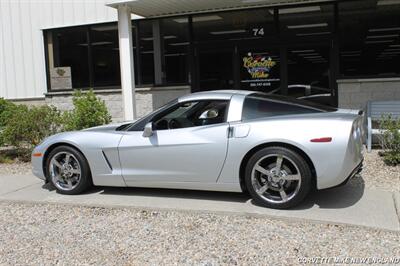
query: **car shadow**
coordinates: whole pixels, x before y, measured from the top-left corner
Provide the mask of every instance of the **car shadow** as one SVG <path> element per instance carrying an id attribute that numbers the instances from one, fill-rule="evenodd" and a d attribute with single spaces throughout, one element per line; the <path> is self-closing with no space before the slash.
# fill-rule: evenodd
<path id="1" fill-rule="evenodd" d="M 94 187 L 82 194 L 118 195 L 119 196 L 134 196 L 157 197 L 167 198 L 190 199 L 243 203 L 249 202 L 254 205 L 262 207 L 254 201 L 248 193 L 238 193 L 224 192 L 204 191 L 190 190 L 170 189 L 158 188 L 118 187 Z M 364 193 L 365 187 L 365 183 L 362 176 L 355 176 L 349 183 L 339 187 L 324 190 L 314 191 L 298 206 L 289 210 L 304 210 L 314 208 L 316 207 L 322 209 L 338 209 L 351 207 L 361 199 Z M 50 191 L 55 191 L 54 187 L 48 183 L 41 187 Z"/>
<path id="2" fill-rule="evenodd" d="M 255 202 L 253 201 L 248 193 L 238 193 L 222 192 L 206 191 L 184 190 L 173 189 L 151 188 L 121 188 L 104 187 L 100 188 L 94 188 L 87 193 L 98 193 L 106 195 L 141 196 L 189 199 L 209 200 L 231 202 L 240 202 L 244 203 L 250 201 L 252 205 L 260 206 Z M 364 193 L 365 185 L 363 178 L 361 176 L 357 176 L 347 184 L 334 188 L 314 191 L 298 206 L 291 210 L 303 210 L 317 207 L 323 209 L 334 209 L 347 208 L 357 203 L 362 197 Z"/>
<path id="3" fill-rule="evenodd" d="M 350 180 L 348 183 L 338 187 L 314 191 L 309 196 L 302 204 L 293 209 L 301 210 L 302 209 L 308 209 L 317 206 L 321 209 L 336 209 L 347 208 L 352 206 L 356 204 L 362 197 L 364 193 L 365 187 L 364 181 L 361 176 L 355 176 L 354 180 Z"/>
<path id="4" fill-rule="evenodd" d="M 224 192 L 206 191 L 175 189 L 153 188 L 125 188 L 107 187 L 103 187 L 100 193 L 106 195 L 135 196 L 158 197 L 170 198 L 187 199 L 208 200 L 215 201 L 238 202 L 247 202 L 251 197 L 245 193 Z M 96 187 L 92 190 L 94 192 L 98 191 Z"/>

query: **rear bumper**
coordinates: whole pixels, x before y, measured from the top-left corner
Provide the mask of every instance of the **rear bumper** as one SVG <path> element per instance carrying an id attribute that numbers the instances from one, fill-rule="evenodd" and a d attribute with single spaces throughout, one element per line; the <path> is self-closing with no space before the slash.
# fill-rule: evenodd
<path id="1" fill-rule="evenodd" d="M 340 187 L 345 185 L 353 178 L 362 171 L 363 167 L 364 158 L 353 170 L 350 174 L 343 182 L 338 185 L 333 187 L 333 188 Z"/>

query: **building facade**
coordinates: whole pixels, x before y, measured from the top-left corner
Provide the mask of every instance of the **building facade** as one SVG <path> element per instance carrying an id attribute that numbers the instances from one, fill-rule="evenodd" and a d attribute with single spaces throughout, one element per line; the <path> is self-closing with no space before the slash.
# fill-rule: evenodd
<path id="1" fill-rule="evenodd" d="M 156 1 L 147 0 L 106 2 L 101 0 L 91 1 L 9 1 L 0 1 L 0 97 L 22 102 L 39 104 L 48 103 L 63 109 L 71 109 L 71 93 L 76 89 L 86 90 L 92 88 L 106 103 L 115 121 L 123 120 L 127 117 L 123 91 L 133 90 L 134 104 L 137 118 L 145 114 L 176 97 L 190 92 L 221 89 L 237 89 L 254 90 L 315 99 L 325 104 L 347 108 L 364 108 L 368 100 L 387 100 L 400 99 L 400 0 L 363 0 L 329 1 L 299 0 L 295 1 L 263 0 L 241 1 L 237 0 L 217 1 L 200 1 L 188 0 L 179 2 L 170 0 Z M 122 17 L 125 13 L 129 18 L 129 37 L 124 36 Z M 132 70 L 131 85 L 122 84 L 128 75 Z M 126 72 L 125 62 L 128 66 L 131 58 L 133 67 Z"/>

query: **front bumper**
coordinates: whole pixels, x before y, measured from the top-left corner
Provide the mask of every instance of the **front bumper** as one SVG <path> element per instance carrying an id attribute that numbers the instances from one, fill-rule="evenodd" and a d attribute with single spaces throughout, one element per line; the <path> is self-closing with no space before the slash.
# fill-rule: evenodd
<path id="1" fill-rule="evenodd" d="M 32 173 L 37 177 L 42 180 L 46 181 L 46 178 L 43 169 L 43 161 L 44 151 L 40 151 L 42 150 L 38 147 L 36 147 L 33 151 L 31 157 L 32 169 Z M 42 154 L 42 156 L 34 156 L 34 154 Z"/>

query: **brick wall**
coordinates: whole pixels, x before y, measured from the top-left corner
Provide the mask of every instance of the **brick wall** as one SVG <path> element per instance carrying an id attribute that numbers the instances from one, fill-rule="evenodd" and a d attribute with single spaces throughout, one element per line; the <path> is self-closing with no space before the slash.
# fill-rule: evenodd
<path id="1" fill-rule="evenodd" d="M 365 109 L 368 101 L 375 100 L 379 101 L 392 100 L 400 100 L 400 78 L 382 78 L 378 79 L 360 79 L 342 80 L 338 80 L 338 104 L 340 108 L 359 109 Z"/>
<path id="2" fill-rule="evenodd" d="M 186 86 L 182 86 L 180 87 L 140 88 L 136 89 L 136 103 L 137 117 L 140 118 L 170 101 L 180 96 L 190 93 L 190 87 Z M 117 122 L 124 121 L 124 116 L 121 90 L 117 89 L 109 90 L 95 91 L 96 95 L 103 100 L 104 100 L 112 118 L 113 122 Z M 71 92 L 56 92 L 47 94 L 45 100 L 46 104 L 52 105 L 63 111 L 72 109 L 72 96 Z"/>

